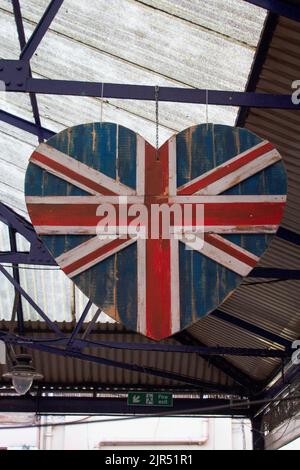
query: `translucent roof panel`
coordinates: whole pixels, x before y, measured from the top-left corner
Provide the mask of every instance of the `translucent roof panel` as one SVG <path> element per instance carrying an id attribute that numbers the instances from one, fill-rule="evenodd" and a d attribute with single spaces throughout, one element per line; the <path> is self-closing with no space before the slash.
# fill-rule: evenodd
<path id="1" fill-rule="evenodd" d="M 265 19 L 266 11 L 239 0 L 213 0 L 206 2 L 199 0 L 147 0 L 143 1 L 125 0 L 90 0 L 86 3 L 79 0 L 65 0 L 57 16 L 32 59 L 33 76 L 39 78 L 60 79 L 153 85 L 241 91 L 245 88 Z M 28 160 L 37 142 L 36 137 L 0 122 L 0 200 L 27 217 L 24 196 L 24 177 Z M 87 299 L 74 289 L 62 272 L 22 270 L 21 277 L 23 285 L 54 319 L 69 321 L 80 313 Z M 101 113 L 101 99 L 95 98 L 38 95 L 38 100 L 42 124 L 56 133 L 66 127 L 99 120 Z M 104 120 L 115 122 L 133 129 L 142 135 L 151 143 L 155 143 L 155 105 L 151 102 L 105 99 L 103 110 Z M 179 130 L 206 121 L 206 107 L 202 105 L 160 103 L 159 119 L 161 143 Z M 18 39 L 10 0 L 0 0 L 0 58 L 15 59 L 19 53 Z M 0 108 L 28 120 L 33 120 L 29 97 L 23 94 L 11 94 L 0 92 Z M 50 0 L 23 0 L 21 4 L 26 35 L 30 36 L 48 5 Z M 232 107 L 208 106 L 208 114 L 210 122 L 234 125 L 238 109 Z M 10 310 L 6 297 L 11 294 L 1 280 L 0 318 L 9 318 Z M 26 318 L 36 320 L 36 316 L 30 307 L 24 306 Z M 0 251 L 4 249 L 4 234 L 0 239 Z"/>

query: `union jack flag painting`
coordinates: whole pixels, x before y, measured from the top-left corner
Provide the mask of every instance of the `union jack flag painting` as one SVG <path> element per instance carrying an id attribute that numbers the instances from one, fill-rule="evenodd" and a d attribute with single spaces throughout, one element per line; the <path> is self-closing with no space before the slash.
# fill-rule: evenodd
<path id="1" fill-rule="evenodd" d="M 67 129 L 39 146 L 31 157 L 26 176 L 25 191 L 28 211 L 35 229 L 61 268 L 83 292 L 90 299 L 106 313 L 132 330 L 155 340 L 162 340 L 187 327 L 215 309 L 229 296 L 256 265 L 276 231 L 283 215 L 287 190 L 286 175 L 280 154 L 271 144 L 247 130 L 223 125 L 199 125 L 188 129 L 171 138 L 158 151 L 133 131 L 112 123 L 94 123 Z M 156 237 L 152 236 L 154 225 L 153 206 L 159 206 L 159 224 L 166 211 L 171 227 L 168 238 L 164 236 L 160 224 Z M 117 216 L 111 224 L 114 229 L 108 237 L 99 236 L 98 228 L 106 220 L 111 207 Z M 141 213 L 146 214 L 146 222 L 137 224 L 145 236 L 137 237 L 125 230 L 134 227 L 134 221 L 141 220 Z M 189 217 L 177 223 L 169 207 L 179 212 L 187 210 Z M 194 209 L 199 206 L 203 209 L 201 222 L 196 218 Z M 180 225 L 181 237 L 176 231 Z"/>

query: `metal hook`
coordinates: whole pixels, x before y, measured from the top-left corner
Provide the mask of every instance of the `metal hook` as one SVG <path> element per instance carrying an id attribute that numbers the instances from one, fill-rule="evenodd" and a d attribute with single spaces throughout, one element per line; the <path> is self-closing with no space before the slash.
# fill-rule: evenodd
<path id="1" fill-rule="evenodd" d="M 159 159 L 159 86 L 155 86 L 155 94 L 156 112 L 156 157 L 158 161 Z"/>
<path id="2" fill-rule="evenodd" d="M 104 89 L 104 83 L 102 83 L 101 90 L 101 107 L 100 122 L 102 126 L 103 120 L 103 105 Z"/>
<path id="3" fill-rule="evenodd" d="M 208 96 L 209 92 L 207 88 L 206 91 L 206 119 L 207 131 L 209 126 L 208 120 L 209 116 L 208 105 Z"/>

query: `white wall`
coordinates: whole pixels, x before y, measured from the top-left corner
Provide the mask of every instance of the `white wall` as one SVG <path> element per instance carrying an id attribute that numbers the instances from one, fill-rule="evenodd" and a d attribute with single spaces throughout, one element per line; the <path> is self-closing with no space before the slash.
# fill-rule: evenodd
<path id="1" fill-rule="evenodd" d="M 0 447 L 21 448 L 25 446 L 45 450 L 75 450 L 98 449 L 107 450 L 126 449 L 141 449 L 158 450 L 162 449 L 187 450 L 223 450 L 252 448 L 250 421 L 235 420 L 224 418 L 217 419 L 191 418 L 180 417 L 174 418 L 145 418 L 105 423 L 86 424 L 87 417 L 69 416 L 65 417 L 59 416 L 41 417 L 41 422 L 49 424 L 40 430 L 36 429 L 14 430 L 0 430 Z M 26 423 L 31 423 L 37 420 L 33 415 L 7 415 L 0 426 L 6 423 L 11 419 L 13 425 L 21 424 L 22 420 Z M 82 420 L 82 425 L 73 425 L 54 427 L 50 424 Z M 89 421 L 94 420 L 116 419 L 116 417 L 99 417 L 95 418 L 88 418 Z"/>
<path id="2" fill-rule="evenodd" d="M 0 430 L 0 448 L 16 448 L 14 447 L 21 448 L 26 447 L 35 448 L 37 447 L 36 432 L 35 430 L 17 431 L 4 431 Z"/>
<path id="3" fill-rule="evenodd" d="M 154 449 L 199 450 L 222 449 L 241 449 L 245 448 L 250 449 L 252 445 L 250 423 L 245 422 L 243 435 L 241 420 L 224 419 L 178 418 L 142 418 L 134 420 L 129 420 L 98 424 L 83 424 L 79 426 L 68 426 L 64 428 L 53 428 L 52 443 L 52 449 L 60 449 L 64 440 L 64 448 L 69 450 L 82 449 L 98 449 L 109 450 L 122 449 L 126 450 L 137 449 Z M 75 417 L 66 417 L 66 421 L 73 421 Z M 57 421 L 63 418 L 52 418 Z M 161 442 L 165 442 L 162 447 Z"/>

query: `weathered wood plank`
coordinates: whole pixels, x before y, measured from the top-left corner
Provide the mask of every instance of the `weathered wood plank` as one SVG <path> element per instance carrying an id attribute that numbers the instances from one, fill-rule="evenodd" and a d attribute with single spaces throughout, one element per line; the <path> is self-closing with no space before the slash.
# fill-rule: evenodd
<path id="1" fill-rule="evenodd" d="M 26 177 L 26 194 L 29 211 L 35 226 L 62 269 L 89 298 L 113 318 L 123 323 L 128 327 L 156 340 L 167 337 L 203 317 L 224 301 L 256 264 L 266 248 L 270 237 L 267 233 L 274 234 L 281 219 L 285 204 L 286 176 L 278 152 L 269 144 L 248 131 L 219 125 L 196 126 L 180 133 L 160 148 L 159 152 L 130 130 L 113 124 L 105 123 L 78 126 L 55 136 L 33 153 Z M 196 232 L 196 243 L 185 237 L 179 242 L 170 231 L 166 237 L 162 227 L 158 226 L 157 237 L 153 235 L 154 218 L 153 205 L 163 204 L 167 207 L 203 204 L 205 233 Z M 105 215 L 97 210 L 102 203 L 112 204 L 118 218 L 122 210 L 130 208 L 137 203 L 149 212 L 145 222 L 146 239 L 137 242 L 128 235 L 121 240 L 121 233 L 108 241 L 95 238 L 97 224 Z M 236 164 L 250 159 L 265 160 L 253 170 L 221 187 L 216 187 L 206 196 L 205 189 L 211 185 L 211 175 L 227 172 L 226 178 L 236 172 Z M 37 156 L 44 154 L 76 175 L 71 179 L 66 177 L 65 170 L 54 174 L 51 165 L 42 167 Z M 86 194 L 87 186 L 78 185 L 79 176 L 103 186 L 96 195 Z M 181 222 L 184 228 L 198 227 L 198 221 L 193 214 L 191 219 Z M 134 218 L 127 215 L 127 221 L 115 219 L 112 225 L 116 227 L 132 224 Z M 127 206 L 116 195 L 129 195 Z M 187 190 L 183 195 L 176 195 L 178 186 Z M 168 222 L 174 227 L 178 225 L 175 218 Z M 114 190 L 114 194 L 106 193 L 103 188 Z M 199 180 L 204 191 L 199 194 Z"/>

